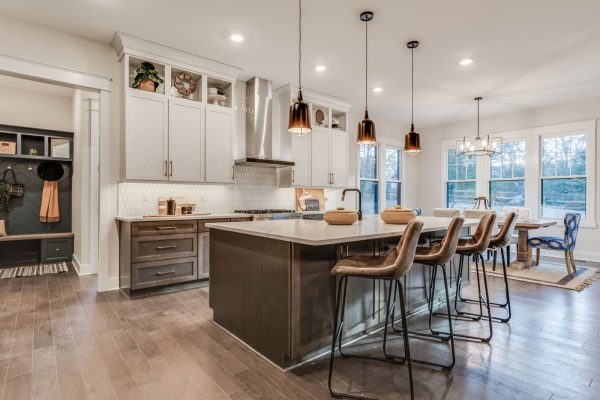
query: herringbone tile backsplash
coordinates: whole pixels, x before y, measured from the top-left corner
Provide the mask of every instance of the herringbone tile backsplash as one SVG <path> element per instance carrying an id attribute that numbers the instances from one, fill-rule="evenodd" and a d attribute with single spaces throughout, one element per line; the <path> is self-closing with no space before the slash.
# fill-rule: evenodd
<path id="1" fill-rule="evenodd" d="M 235 184 L 229 185 L 150 183 L 124 182 L 119 184 L 118 197 L 118 210 L 120 216 L 139 216 L 156 214 L 158 210 L 157 198 L 162 197 L 180 196 L 197 205 L 196 212 L 225 213 L 231 212 L 237 209 L 295 209 L 295 190 L 291 188 L 278 188 L 276 169 L 244 166 L 236 166 L 235 173 Z M 341 191 L 336 189 L 327 189 L 325 193 L 326 197 L 326 209 L 330 209 L 340 205 Z"/>

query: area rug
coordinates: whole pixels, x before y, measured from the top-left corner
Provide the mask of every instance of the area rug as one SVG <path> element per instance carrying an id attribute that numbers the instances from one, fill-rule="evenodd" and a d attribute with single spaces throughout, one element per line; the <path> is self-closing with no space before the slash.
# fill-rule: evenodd
<path id="1" fill-rule="evenodd" d="M 68 267 L 65 261 L 60 263 L 53 263 L 24 266 L 6 267 L 0 268 L 0 279 L 6 279 L 20 277 L 26 277 L 38 275 L 56 274 L 66 272 L 68 271 Z"/>
<path id="2" fill-rule="evenodd" d="M 573 275 L 569 275 L 566 270 L 564 263 L 555 263 L 547 261 L 541 261 L 539 266 L 534 266 L 524 269 L 516 269 L 509 267 L 507 269 L 508 278 L 520 281 L 578 291 L 582 291 L 596 281 L 600 280 L 600 269 L 587 266 L 577 266 L 577 270 Z M 486 261 L 486 274 L 494 276 L 503 277 L 501 261 L 498 260 L 496 271 L 492 271 L 492 261 Z M 475 270 L 473 263 L 472 270 Z"/>

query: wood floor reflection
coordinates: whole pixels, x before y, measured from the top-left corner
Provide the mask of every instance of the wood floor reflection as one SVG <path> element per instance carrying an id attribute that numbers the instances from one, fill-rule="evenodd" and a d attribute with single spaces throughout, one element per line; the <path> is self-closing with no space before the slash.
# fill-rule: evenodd
<path id="1" fill-rule="evenodd" d="M 0 398 L 11 399 L 328 399 L 327 381 L 328 357 L 288 372 L 282 372 L 252 352 L 211 322 L 207 287 L 132 300 L 118 292 L 96 293 L 96 277 L 79 277 L 71 270 L 68 274 L 4 280 L 0 281 Z M 566 290 L 512 281 L 513 319 L 509 325 L 496 324 L 491 345 L 457 341 L 457 365 L 451 373 L 415 366 L 416 398 L 422 399 L 599 399 L 600 392 L 600 283 L 580 293 Z M 407 398 L 406 367 L 352 359 L 337 359 L 336 388 L 383 399 Z M 443 360 L 447 353 L 444 345 L 417 339 L 410 341 L 413 357 Z M 378 334 L 362 340 L 347 351 L 380 351 Z M 456 323 L 456 330 L 476 332 L 484 326 L 471 323 Z M 417 317 L 408 321 L 412 328 L 425 328 L 427 318 Z M 391 350 L 402 354 L 402 340 L 392 339 Z M 495 294 L 500 294 L 500 281 L 491 278 Z"/>

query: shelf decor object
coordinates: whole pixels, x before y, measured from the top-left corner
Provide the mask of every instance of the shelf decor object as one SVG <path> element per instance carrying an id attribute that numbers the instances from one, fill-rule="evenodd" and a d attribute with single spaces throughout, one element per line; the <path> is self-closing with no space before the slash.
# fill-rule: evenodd
<path id="1" fill-rule="evenodd" d="M 410 131 L 405 136 L 405 141 L 404 152 L 409 155 L 417 155 L 421 152 L 420 139 L 420 133 L 415 132 L 414 123 L 414 49 L 419 46 L 419 41 L 411 41 L 407 43 L 407 47 L 411 50 L 411 124 Z"/>
<path id="2" fill-rule="evenodd" d="M 290 106 L 289 113 L 288 132 L 298 136 L 303 136 L 311 132 L 312 130 L 310 119 L 309 105 L 304 101 L 302 95 L 301 72 L 301 55 L 302 33 L 302 0 L 299 0 L 299 38 L 298 49 L 299 53 L 298 66 L 298 93 L 296 101 Z"/>
<path id="3" fill-rule="evenodd" d="M 365 22 L 365 110 L 363 119 L 358 126 L 357 143 L 362 144 L 376 144 L 376 136 L 375 123 L 369 118 L 368 111 L 368 22 L 372 20 L 374 16 L 373 12 L 369 11 L 364 11 L 360 16 L 361 21 Z"/>
<path id="4" fill-rule="evenodd" d="M 174 79 L 174 86 L 179 94 L 187 98 L 193 94 L 197 89 L 197 84 L 195 80 L 188 74 L 183 72 L 176 75 Z"/>
<path id="5" fill-rule="evenodd" d="M 477 102 L 477 133 L 476 137 L 464 137 L 457 141 L 457 149 L 459 155 L 468 157 L 477 156 L 487 156 L 491 157 L 493 154 L 500 153 L 502 145 L 502 137 L 493 137 L 489 134 L 482 137 L 480 134 L 480 107 L 479 107 L 482 97 L 477 97 L 473 99 Z"/>
<path id="6" fill-rule="evenodd" d="M 153 92 L 155 92 L 159 85 L 165 81 L 159 76 L 159 72 L 152 63 L 147 62 L 143 62 L 137 70 L 132 87 L 138 89 Z"/>
<path id="7" fill-rule="evenodd" d="M 324 215 L 324 219 L 328 224 L 333 225 L 351 225 L 355 223 L 358 219 L 358 214 L 354 211 L 347 210 L 343 207 L 339 207 L 335 210 L 326 211 Z"/>

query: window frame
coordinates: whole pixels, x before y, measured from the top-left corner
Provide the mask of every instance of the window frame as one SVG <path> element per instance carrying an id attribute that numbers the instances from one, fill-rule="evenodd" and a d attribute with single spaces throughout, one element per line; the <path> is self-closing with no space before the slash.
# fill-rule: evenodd
<path id="1" fill-rule="evenodd" d="M 519 142 L 523 142 L 525 146 L 524 157 L 524 164 L 525 164 L 523 177 L 514 177 L 508 178 L 492 178 L 491 173 L 491 156 L 488 163 L 489 167 L 487 173 L 487 188 L 488 186 L 487 194 L 491 207 L 492 205 L 492 182 L 510 182 L 523 181 L 524 187 L 524 191 L 527 192 L 527 185 L 526 187 L 527 179 L 527 154 L 528 146 L 527 141 L 523 138 L 511 138 L 508 140 L 503 140 L 502 146 L 513 143 Z M 526 207 L 526 193 L 524 193 L 524 204 L 514 207 Z"/>
<path id="2" fill-rule="evenodd" d="M 507 131 L 495 131 L 495 135 L 503 138 L 503 142 L 508 142 L 524 140 L 526 145 L 525 158 L 525 207 L 530 209 L 532 218 L 541 218 L 541 167 L 541 138 L 547 137 L 568 136 L 582 134 L 586 136 L 587 143 L 586 154 L 586 218 L 581 220 L 580 228 L 596 228 L 596 149 L 597 119 L 569 123 Z M 485 195 L 489 197 L 490 157 L 478 157 L 476 174 L 477 178 L 477 195 Z M 446 186 L 447 180 L 447 148 L 455 148 L 457 138 L 442 140 L 441 149 L 441 176 L 440 189 L 442 194 L 440 207 L 445 207 L 447 200 Z M 547 220 L 556 220 L 560 226 L 563 219 L 543 218 Z"/>
<path id="3" fill-rule="evenodd" d="M 400 202 L 402 203 L 405 198 L 405 187 L 406 157 L 403 151 L 403 147 L 401 142 L 391 138 L 379 137 L 378 141 L 375 145 L 378 149 L 377 179 L 362 179 L 360 176 L 360 144 L 357 144 L 356 149 L 357 170 L 356 177 L 356 184 L 359 189 L 361 180 L 368 180 L 377 181 L 378 183 L 379 208 L 378 213 L 380 213 L 387 207 L 386 186 L 387 182 L 386 169 L 387 164 L 386 153 L 388 147 L 395 149 L 400 150 L 400 180 L 398 181 L 394 180 L 390 182 L 398 182 L 400 185 Z M 356 200 L 358 203 L 358 198 Z"/>
<path id="4" fill-rule="evenodd" d="M 596 131 L 594 128 L 593 133 L 576 130 L 572 131 L 548 132 L 539 135 L 538 140 L 539 151 L 538 174 L 538 189 L 539 193 L 537 201 L 539 209 L 538 217 L 550 220 L 562 221 L 562 218 L 543 217 L 542 203 L 543 199 L 543 180 L 566 179 L 573 179 L 584 178 L 586 183 L 585 218 L 582 218 L 580 226 L 589 227 L 596 227 L 595 212 L 595 176 L 590 176 L 595 170 L 595 141 Z M 577 136 L 582 134 L 586 139 L 586 175 L 580 175 L 558 176 L 544 177 L 543 173 L 542 144 L 543 139 L 573 136 Z M 594 168 L 590 168 L 591 160 Z M 590 219 L 590 211 L 594 215 Z M 593 189 L 590 187 L 593 183 Z"/>
<path id="5" fill-rule="evenodd" d="M 404 167 L 403 163 L 404 157 L 403 148 L 394 145 L 388 144 L 384 144 L 385 149 L 381 152 L 385 155 L 385 165 L 383 166 L 384 196 L 385 207 L 390 207 L 387 203 L 387 183 L 397 183 L 399 186 L 399 191 L 398 195 L 399 199 L 399 205 L 404 201 L 403 192 L 403 179 Z M 399 176 L 397 180 L 387 178 L 387 151 L 390 150 L 399 151 Z"/>
<path id="6" fill-rule="evenodd" d="M 476 187 L 475 196 L 477 196 L 478 190 L 477 191 L 478 185 L 477 179 L 480 166 L 477 157 L 475 167 L 475 179 L 453 180 L 449 180 L 448 173 L 448 154 L 449 150 L 456 150 L 456 139 L 451 141 L 446 141 L 442 148 L 442 177 L 444 178 L 442 182 L 442 207 L 447 208 L 449 207 L 448 202 L 448 183 L 462 183 L 475 182 Z M 473 204 L 476 202 L 473 198 Z"/>
<path id="7" fill-rule="evenodd" d="M 378 205 L 381 209 L 381 178 L 380 174 L 381 166 L 381 149 L 380 143 L 376 143 L 371 145 L 357 144 L 357 169 L 358 171 L 357 176 L 358 180 L 357 185 L 360 191 L 362 181 L 377 182 L 378 192 Z M 376 178 L 361 178 L 361 156 L 360 154 L 361 146 L 372 146 L 376 148 Z M 382 211 L 378 209 L 376 214 Z M 362 199 L 366 198 L 363 193 Z M 370 214 L 364 214 L 367 215 L 372 215 Z M 361 208 L 362 210 L 362 203 Z"/>

